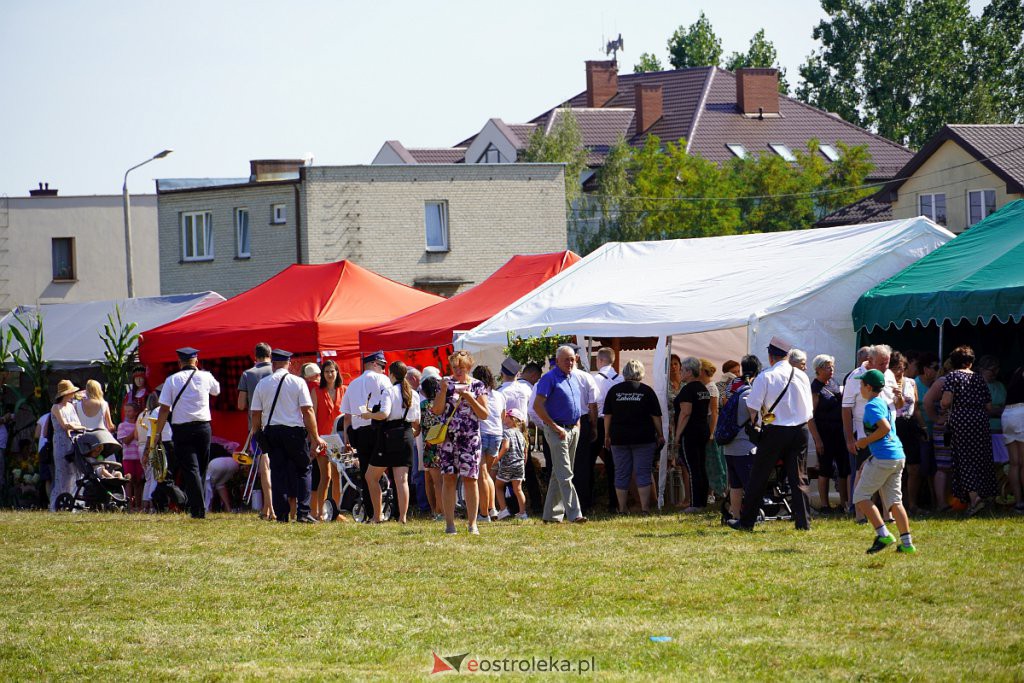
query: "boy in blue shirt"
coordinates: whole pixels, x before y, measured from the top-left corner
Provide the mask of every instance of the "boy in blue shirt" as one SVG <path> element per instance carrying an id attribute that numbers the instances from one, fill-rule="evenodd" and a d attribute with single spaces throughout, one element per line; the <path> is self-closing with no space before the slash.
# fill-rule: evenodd
<path id="1" fill-rule="evenodd" d="M 867 550 L 868 554 L 876 553 L 895 543 L 895 539 L 888 530 L 878 509 L 870 499 L 876 492 L 880 495 L 884 508 L 891 512 L 900 533 L 900 542 L 896 552 L 907 553 L 917 553 L 912 541 L 907 513 L 902 503 L 901 479 L 905 461 L 905 456 L 901 443 L 896 436 L 893 411 L 880 395 L 885 386 L 885 378 L 882 372 L 871 369 L 861 377 L 861 395 L 866 401 L 863 419 L 866 437 L 856 441 L 856 448 L 861 449 L 868 448 L 872 454 L 864 464 L 854 492 L 853 499 L 859 513 L 865 516 L 875 529 L 877 535 L 871 547 Z"/>

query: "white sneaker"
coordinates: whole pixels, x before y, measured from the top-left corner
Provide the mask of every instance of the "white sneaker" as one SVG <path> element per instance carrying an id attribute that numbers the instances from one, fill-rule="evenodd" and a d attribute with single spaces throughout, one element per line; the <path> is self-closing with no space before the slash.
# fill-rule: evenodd
<path id="1" fill-rule="evenodd" d="M 469 527 L 469 534 L 474 535 L 479 535 L 479 530 L 477 525 L 472 525 L 474 526 Z"/>
<path id="2" fill-rule="evenodd" d="M 498 517 L 498 512 L 495 508 L 491 508 L 488 513 L 489 517 L 493 518 Z"/>
<path id="3" fill-rule="evenodd" d="M 502 520 L 507 518 L 511 516 L 511 514 L 507 508 L 505 508 L 495 514 L 494 517 L 498 520 Z"/>
<path id="4" fill-rule="evenodd" d="M 516 518 L 520 520 L 525 520 L 529 519 L 529 517 L 527 513 L 523 512 L 516 515 Z"/>

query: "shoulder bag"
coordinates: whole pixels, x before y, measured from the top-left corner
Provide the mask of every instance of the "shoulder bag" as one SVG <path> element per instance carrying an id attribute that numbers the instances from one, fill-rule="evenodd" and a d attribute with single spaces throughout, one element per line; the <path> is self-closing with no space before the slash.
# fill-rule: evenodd
<path id="1" fill-rule="evenodd" d="M 268 446 L 264 432 L 265 428 L 270 426 L 269 424 L 272 418 L 277 401 L 284 383 L 288 376 L 287 372 L 281 379 L 277 389 L 268 415 L 265 420 L 261 420 L 261 427 L 254 434 L 253 439 L 264 453 L 268 453 Z"/>
<path id="2" fill-rule="evenodd" d="M 443 423 L 432 426 L 428 431 L 425 437 L 425 442 L 429 445 L 440 445 L 446 440 L 448 427 L 457 409 L 460 398 L 457 394 L 451 413 Z"/>
<path id="3" fill-rule="evenodd" d="M 193 369 L 173 401 L 170 407 L 169 413 L 167 421 L 170 423 L 173 416 L 173 411 L 183 394 L 190 384 L 191 379 L 193 378 L 197 371 L 197 369 Z"/>
<path id="4" fill-rule="evenodd" d="M 760 425 L 748 420 L 744 425 L 744 429 L 749 441 L 753 444 L 757 445 L 762 434 L 762 425 L 770 425 L 775 421 L 774 410 L 787 392 L 795 373 L 795 368 L 791 368 L 791 372 L 788 380 L 783 390 L 772 404 L 767 411 L 761 413 Z"/>

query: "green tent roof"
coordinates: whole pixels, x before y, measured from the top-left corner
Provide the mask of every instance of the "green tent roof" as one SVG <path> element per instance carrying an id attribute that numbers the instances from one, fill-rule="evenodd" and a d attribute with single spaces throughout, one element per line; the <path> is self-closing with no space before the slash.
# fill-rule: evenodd
<path id="1" fill-rule="evenodd" d="M 914 325 L 947 322 L 989 323 L 994 319 L 1004 323 L 1024 319 L 1024 199 L 1009 204 L 860 297 L 853 310 L 854 329 L 901 328 L 908 322 Z"/>

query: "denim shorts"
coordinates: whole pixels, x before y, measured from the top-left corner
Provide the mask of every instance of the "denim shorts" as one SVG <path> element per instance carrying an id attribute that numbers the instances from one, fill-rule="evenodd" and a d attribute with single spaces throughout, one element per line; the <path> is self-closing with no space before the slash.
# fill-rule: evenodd
<path id="1" fill-rule="evenodd" d="M 481 450 L 483 456 L 494 456 L 498 453 L 502 439 L 501 435 L 485 435 L 481 434 Z"/>

